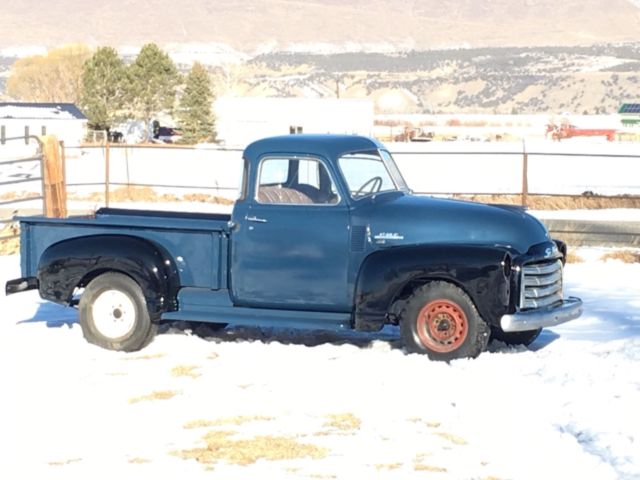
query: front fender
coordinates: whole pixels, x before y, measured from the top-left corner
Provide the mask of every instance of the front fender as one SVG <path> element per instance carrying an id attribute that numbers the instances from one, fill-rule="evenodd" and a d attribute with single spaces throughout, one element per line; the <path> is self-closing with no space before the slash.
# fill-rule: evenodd
<path id="1" fill-rule="evenodd" d="M 39 289 L 41 297 L 54 302 L 69 305 L 75 288 L 85 286 L 95 277 L 107 271 L 117 271 L 132 277 L 141 286 L 151 316 L 153 317 L 165 311 L 173 311 L 177 309 L 177 294 L 180 284 L 178 271 L 172 258 L 162 247 L 142 238 L 120 235 L 98 235 L 80 237 L 62 241 L 47 248 L 43 253 L 39 261 L 38 272 Z"/>
<path id="2" fill-rule="evenodd" d="M 508 311 L 511 292 L 511 261 L 512 255 L 508 248 L 470 245 L 437 245 L 401 246 L 376 251 L 365 259 L 360 269 L 356 285 L 355 300 L 355 330 L 372 331 L 379 330 L 384 324 L 388 313 L 394 301 L 409 293 L 413 287 L 435 280 L 448 281 L 462 288 L 471 298 L 483 319 L 491 324 L 496 323 L 503 314 Z"/>

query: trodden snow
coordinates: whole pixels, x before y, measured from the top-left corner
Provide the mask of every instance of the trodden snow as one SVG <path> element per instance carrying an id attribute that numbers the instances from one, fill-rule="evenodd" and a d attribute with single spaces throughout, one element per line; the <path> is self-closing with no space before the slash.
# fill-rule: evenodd
<path id="1" fill-rule="evenodd" d="M 439 363 L 401 350 L 397 328 L 388 327 L 376 335 L 231 327 L 217 333 L 172 327 L 139 353 L 106 352 L 84 342 L 75 311 L 40 300 L 35 291 L 0 298 L 0 444 L 0 479 L 174 478 L 269 479 L 303 478 L 566 479 L 640 479 L 640 265 L 600 260 L 601 249 L 580 250 L 586 262 L 566 266 L 565 294 L 583 297 L 586 311 L 581 319 L 545 331 L 530 348 L 513 348 L 494 342 L 478 359 Z M 246 451 L 257 438 L 317 448 L 315 456 L 305 456 L 306 450 L 285 451 L 279 461 Z M 211 437 L 234 440 L 214 450 L 211 464 L 187 457 L 183 452 L 206 446 L 203 436 L 212 431 L 228 432 Z M 0 284 L 19 275 L 19 256 L 0 257 Z"/>

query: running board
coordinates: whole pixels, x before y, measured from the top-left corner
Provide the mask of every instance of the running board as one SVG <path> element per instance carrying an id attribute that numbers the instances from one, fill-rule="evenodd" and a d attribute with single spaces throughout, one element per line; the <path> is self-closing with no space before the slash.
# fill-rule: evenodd
<path id="1" fill-rule="evenodd" d="M 335 330 L 352 329 L 351 322 L 351 314 L 344 313 L 270 309 L 239 307 L 232 306 L 229 300 L 228 291 L 215 291 L 192 288 L 185 288 L 179 293 L 178 300 L 181 310 L 163 313 L 160 319 L 172 321 L 179 320 L 257 326 L 271 326 L 297 328 Z"/>
<path id="2" fill-rule="evenodd" d="M 316 312 L 261 309 L 237 307 L 213 307 L 205 311 L 191 310 L 168 312 L 162 313 L 161 320 L 177 320 L 232 324 L 254 326 L 271 326 L 297 328 L 339 330 L 351 329 L 351 318 L 349 314 L 342 314 L 326 312 Z"/>

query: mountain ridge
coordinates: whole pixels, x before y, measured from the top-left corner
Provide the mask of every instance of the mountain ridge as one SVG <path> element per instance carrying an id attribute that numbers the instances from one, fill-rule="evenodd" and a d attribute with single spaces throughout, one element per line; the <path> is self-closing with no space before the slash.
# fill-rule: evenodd
<path id="1" fill-rule="evenodd" d="M 600 0 L 568 0 L 561 2 L 550 0 L 326 0 L 322 2 L 307 0 L 245 0 L 241 3 L 229 0 L 182 0 L 179 4 L 173 0 L 115 0 L 100 4 L 76 0 L 55 0 L 44 10 L 41 0 L 23 0 L 8 3 L 0 10 L 0 23 L 3 27 L 0 48 L 30 45 L 52 47 L 70 43 L 86 43 L 90 45 L 137 46 L 150 42 L 161 44 L 184 43 L 223 44 L 242 52 L 253 52 L 257 49 L 284 50 L 307 44 L 347 45 L 352 44 L 384 45 L 399 49 L 435 49 L 465 46 L 481 47 L 514 46 L 583 45 L 637 41 L 637 33 L 640 29 L 640 3 L 636 0 L 610 0 L 605 4 Z"/>

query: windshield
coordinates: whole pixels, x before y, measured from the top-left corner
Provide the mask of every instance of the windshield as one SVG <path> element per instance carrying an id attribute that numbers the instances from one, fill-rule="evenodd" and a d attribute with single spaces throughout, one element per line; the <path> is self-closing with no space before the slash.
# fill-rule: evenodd
<path id="1" fill-rule="evenodd" d="M 371 151 L 351 153 L 340 157 L 338 163 L 348 187 L 351 197 L 355 199 L 385 191 L 409 191 L 390 154 L 383 150 L 373 150 Z"/>

